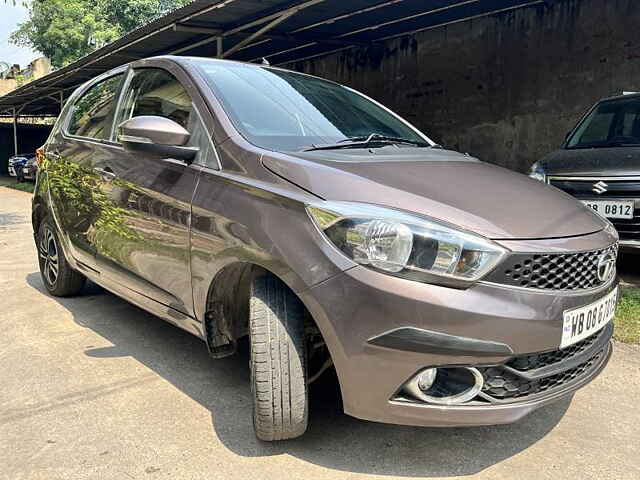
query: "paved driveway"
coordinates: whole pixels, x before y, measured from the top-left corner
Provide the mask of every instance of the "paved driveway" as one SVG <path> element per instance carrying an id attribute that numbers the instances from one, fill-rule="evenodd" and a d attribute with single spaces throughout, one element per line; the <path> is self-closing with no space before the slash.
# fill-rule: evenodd
<path id="1" fill-rule="evenodd" d="M 394 426 L 363 422 L 339 413 L 335 387 L 330 380 L 317 387 L 308 435 L 279 445 L 257 442 L 252 432 L 246 351 L 233 358 L 215 361 L 208 357 L 202 342 L 92 285 L 80 298 L 56 299 L 46 295 L 37 268 L 29 221 L 30 195 L 0 187 L 0 449 L 0 478 L 9 480 L 32 479 L 327 479 L 401 477 L 448 478 L 458 476 L 492 479 L 640 479 L 640 349 L 618 344 L 612 361 L 602 376 L 569 401 L 546 407 L 516 425 L 467 429 L 429 429 Z"/>

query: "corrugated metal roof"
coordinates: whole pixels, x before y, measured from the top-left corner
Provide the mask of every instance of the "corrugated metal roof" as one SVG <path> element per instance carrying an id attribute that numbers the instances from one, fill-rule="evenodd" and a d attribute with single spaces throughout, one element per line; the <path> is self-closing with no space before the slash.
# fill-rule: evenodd
<path id="1" fill-rule="evenodd" d="M 55 115 L 59 113 L 61 93 L 65 97 L 77 86 L 103 72 L 136 59 L 166 54 L 174 54 L 216 57 L 219 37 L 224 51 L 233 52 L 228 57 L 236 60 L 255 61 L 265 57 L 273 64 L 280 64 L 321 55 L 341 49 L 364 45 L 405 34 L 524 7 L 551 3 L 556 0 L 308 0 L 304 1 L 260 0 L 224 0 L 212 1 L 196 0 L 153 21 L 67 66 L 0 97 L 0 115 L 11 115 L 14 108 L 24 115 Z M 271 27 L 261 37 L 251 37 L 265 27 Z"/>

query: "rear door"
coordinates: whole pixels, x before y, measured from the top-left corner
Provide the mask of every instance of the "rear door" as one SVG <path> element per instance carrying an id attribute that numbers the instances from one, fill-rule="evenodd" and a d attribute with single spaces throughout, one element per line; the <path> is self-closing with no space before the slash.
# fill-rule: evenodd
<path id="1" fill-rule="evenodd" d="M 99 166 L 118 153 L 118 148 L 110 141 L 113 119 L 118 96 L 124 77 L 124 69 L 107 75 L 99 79 L 73 99 L 62 121 L 62 126 L 49 140 L 44 154 L 47 161 L 47 174 L 46 178 L 52 198 L 55 217 L 70 255 L 86 266 L 93 266 L 96 249 L 96 238 L 99 230 L 113 222 L 114 206 L 101 192 L 100 187 L 104 173 Z"/>
<path id="2" fill-rule="evenodd" d="M 113 173 L 113 179 L 105 179 L 102 187 L 103 193 L 117 205 L 117 228 L 111 228 L 97 239 L 97 256 L 102 272 L 140 294 L 168 307 L 167 314 L 178 324 L 188 329 L 193 315 L 189 249 L 190 245 L 189 232 L 191 217 L 191 201 L 200 169 L 169 158 L 161 159 L 130 153 L 122 149 L 119 157 L 106 159 L 103 168 Z M 191 134 L 190 145 L 201 148 L 199 155 L 206 155 L 210 150 L 201 120 L 183 83 L 187 78 L 178 79 L 173 73 L 161 68 L 142 68 L 132 70 L 115 119 L 115 125 L 136 116 L 149 115 L 166 117 L 185 127 Z M 112 140 L 117 141 L 117 126 Z"/>

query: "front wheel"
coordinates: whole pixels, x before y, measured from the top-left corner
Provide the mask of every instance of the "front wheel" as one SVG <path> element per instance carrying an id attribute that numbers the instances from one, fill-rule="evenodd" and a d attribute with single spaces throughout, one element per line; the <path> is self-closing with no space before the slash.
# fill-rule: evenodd
<path id="1" fill-rule="evenodd" d="M 254 279 L 250 304 L 250 362 L 254 428 L 258 438 L 267 441 L 283 440 L 298 437 L 306 431 L 308 423 L 308 406 L 309 402 L 306 378 L 306 363 L 304 333 L 304 323 L 305 309 L 301 302 L 290 289 L 274 276 L 267 275 Z"/>
<path id="2" fill-rule="evenodd" d="M 72 269 L 68 263 L 60 246 L 58 237 L 52 224 L 49 218 L 45 218 L 40 224 L 37 243 L 39 264 L 42 279 L 49 293 L 53 295 L 62 297 L 75 295 L 81 291 L 86 281 L 85 276 Z"/>

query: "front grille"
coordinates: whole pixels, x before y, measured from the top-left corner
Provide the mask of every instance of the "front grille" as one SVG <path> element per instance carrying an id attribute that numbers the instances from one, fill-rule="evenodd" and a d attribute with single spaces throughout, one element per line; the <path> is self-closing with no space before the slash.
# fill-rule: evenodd
<path id="1" fill-rule="evenodd" d="M 549 181 L 550 184 L 570 194 L 579 198 L 589 198 L 594 199 L 601 198 L 605 199 L 626 198 L 632 198 L 640 196 L 640 180 L 626 180 L 622 179 L 618 180 L 603 180 L 606 185 L 606 191 L 599 194 L 594 191 L 594 185 L 602 180 L 595 178 L 591 180 L 576 180 L 568 178 L 556 179 L 552 177 Z"/>
<path id="2" fill-rule="evenodd" d="M 485 381 L 482 392 L 492 398 L 499 400 L 514 399 L 547 391 L 553 388 L 560 387 L 574 380 L 582 375 L 599 360 L 605 350 L 601 350 L 584 362 L 575 367 L 547 377 L 531 380 L 518 375 L 499 366 L 486 368 L 482 373 Z"/>
<path id="3" fill-rule="evenodd" d="M 552 177 L 549 182 L 552 185 L 581 200 L 616 199 L 635 199 L 640 198 L 640 180 L 626 180 L 622 178 L 618 180 L 603 180 L 606 184 L 606 190 L 600 194 L 596 193 L 593 189 L 595 184 L 600 181 L 597 177 L 592 180 L 576 180 L 568 178 L 557 179 Z M 618 231 L 621 240 L 640 240 L 640 209 L 635 209 L 633 219 L 610 219 Z"/>
<path id="4" fill-rule="evenodd" d="M 606 248 L 592 251 L 557 254 L 528 254 L 517 253 L 511 254 L 500 267 L 486 277 L 486 281 L 512 286 L 544 290 L 560 290 L 571 291 L 591 289 L 604 285 L 609 279 L 602 281 L 598 278 L 598 263 L 602 255 L 610 252 L 617 258 L 618 245 L 614 244 Z"/>
<path id="5" fill-rule="evenodd" d="M 535 354 L 525 355 L 516 357 L 507 363 L 508 366 L 519 371 L 525 372 L 553 365 L 569 359 L 577 355 L 586 350 L 598 340 L 598 338 L 608 329 L 603 329 L 583 340 L 561 350 L 557 350 Z"/>

